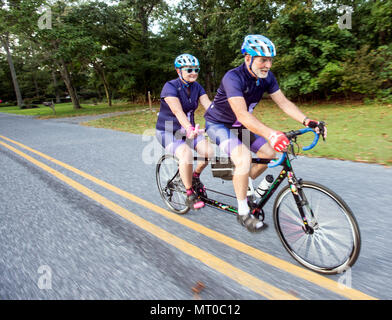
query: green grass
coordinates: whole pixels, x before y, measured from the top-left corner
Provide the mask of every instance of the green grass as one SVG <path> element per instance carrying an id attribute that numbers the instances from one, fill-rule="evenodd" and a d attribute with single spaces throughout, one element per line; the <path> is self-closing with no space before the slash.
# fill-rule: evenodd
<path id="1" fill-rule="evenodd" d="M 300 108 L 308 117 L 321 120 L 325 120 L 328 126 L 328 135 L 326 144 L 322 141 L 313 150 L 300 153 L 309 156 L 322 157 L 383 164 L 392 167 L 392 105 L 371 104 L 367 105 L 356 102 L 332 103 L 308 104 L 299 104 Z M 106 118 L 88 122 L 84 125 L 106 128 L 139 134 L 153 135 L 159 109 L 155 105 L 153 112 L 147 111 L 141 111 L 149 106 L 123 103 L 119 102 L 110 107 L 105 104 L 93 105 L 82 105 L 82 109 L 74 111 L 70 103 L 56 105 L 56 117 L 50 108 L 42 106 L 37 109 L 31 109 L 21 110 L 17 107 L 6 107 L 0 108 L 0 112 L 37 116 L 42 119 L 48 118 L 90 115 L 133 110 L 135 113 Z M 268 100 L 263 100 L 254 111 L 254 115 L 268 126 L 277 130 L 286 131 L 303 127 L 282 112 L 275 104 Z M 301 146 L 309 145 L 314 136 L 310 133 L 297 139 Z M 201 106 L 196 113 L 196 122 L 204 126 L 203 110 Z"/>
<path id="2" fill-rule="evenodd" d="M 328 128 L 328 136 L 325 144 L 321 139 L 316 148 L 306 152 L 302 151 L 299 153 L 308 156 L 357 161 L 371 163 L 376 163 L 392 166 L 392 106 L 375 104 L 365 105 L 357 102 L 353 103 L 324 103 L 316 105 L 308 104 L 302 104 L 298 106 L 308 117 L 326 121 Z M 119 116 L 92 121 L 85 124 L 90 126 L 108 128 L 139 134 L 153 134 L 157 118 L 157 109 L 153 112 L 140 112 L 130 115 Z M 254 113 L 256 117 L 268 126 L 276 130 L 285 131 L 302 128 L 302 125 L 293 120 L 272 102 L 266 100 L 259 104 Z M 309 133 L 297 139 L 301 147 L 308 145 L 313 141 L 313 134 Z M 204 126 L 203 110 L 200 106 L 196 113 L 196 122 Z"/>
<path id="3" fill-rule="evenodd" d="M 322 140 L 316 147 L 310 151 L 300 153 L 309 156 L 314 156 L 372 163 L 377 163 L 390 166 L 392 165 L 392 106 L 375 104 L 365 105 L 358 103 L 330 104 L 324 103 L 317 105 L 299 105 L 300 109 L 309 117 L 314 119 L 323 120 L 327 123 L 328 133 L 327 141 L 324 144 Z M 290 118 L 277 107 L 267 103 L 259 106 L 255 115 L 267 125 L 275 129 L 286 131 L 302 127 L 298 123 Z M 310 133 L 297 139 L 302 146 L 310 144 L 314 136 Z"/>
<path id="4" fill-rule="evenodd" d="M 117 102 L 119 103 L 114 103 L 112 107 L 110 107 L 106 104 L 99 104 L 95 105 L 91 104 L 81 104 L 82 108 L 75 110 L 73 108 L 72 103 L 55 104 L 56 116 L 51 108 L 40 105 L 39 104 L 39 108 L 29 109 L 21 109 L 18 107 L 4 107 L 0 108 L 0 112 L 24 115 L 36 116 L 41 119 L 82 116 L 91 115 L 95 115 L 114 112 L 129 111 L 147 108 L 149 107 L 145 105 L 139 105 L 126 103 L 122 102 Z"/>
<path id="5" fill-rule="evenodd" d="M 155 126 L 157 119 L 157 113 L 159 109 L 153 107 L 153 112 L 141 110 L 131 114 L 122 115 L 106 118 L 99 119 L 94 121 L 84 122 L 83 125 L 97 127 L 101 128 L 105 128 L 138 134 L 155 135 Z"/>

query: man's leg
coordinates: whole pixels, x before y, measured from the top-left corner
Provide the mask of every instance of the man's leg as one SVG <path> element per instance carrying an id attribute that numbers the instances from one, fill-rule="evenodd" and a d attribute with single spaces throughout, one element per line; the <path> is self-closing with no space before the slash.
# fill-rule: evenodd
<path id="1" fill-rule="evenodd" d="M 271 159 L 275 158 L 276 154 L 274 150 L 270 145 L 269 143 L 266 143 L 260 147 L 256 154 L 258 158 L 264 158 Z M 268 164 L 252 164 L 252 166 L 250 170 L 250 177 L 254 180 L 268 168 Z"/>
<path id="2" fill-rule="evenodd" d="M 198 141 L 196 141 L 196 145 L 195 148 L 199 156 L 203 158 L 210 158 L 210 159 L 214 157 L 214 150 L 210 143 L 203 137 Z M 198 160 L 194 172 L 200 175 L 201 173 L 208 164 L 208 161 L 200 160 Z"/>
<path id="3" fill-rule="evenodd" d="M 217 143 L 223 153 L 228 154 L 235 166 L 233 178 L 233 184 L 238 204 L 238 212 L 237 219 L 240 224 L 244 226 L 250 231 L 255 231 L 260 230 L 263 225 L 263 223 L 250 214 L 250 210 L 247 201 L 247 191 L 251 161 L 251 152 L 238 138 L 235 133 L 223 125 L 210 123 L 206 122 L 207 132 L 211 139 Z"/>
<path id="4" fill-rule="evenodd" d="M 247 191 L 249 175 L 250 166 L 251 162 L 251 152 L 244 144 L 240 144 L 232 150 L 230 154 L 230 157 L 233 162 L 235 166 L 235 169 L 233 177 L 233 185 L 237 200 L 240 202 L 247 199 L 246 195 Z"/>
<path id="5" fill-rule="evenodd" d="M 229 155 L 235 166 L 235 169 L 233 179 L 234 190 L 239 204 L 245 202 L 246 204 L 246 196 L 251 158 L 250 150 L 246 146 L 242 144 L 237 135 L 238 133 L 238 129 L 231 129 L 223 124 L 221 124 L 206 122 L 207 133 L 212 141 L 218 145 L 222 154 Z"/>
<path id="6" fill-rule="evenodd" d="M 249 231 L 254 232 L 260 230 L 263 226 L 263 222 L 257 219 L 250 213 L 250 209 L 247 202 L 247 190 L 249 178 L 249 174 L 252 156 L 250 151 L 243 143 L 234 149 L 231 153 L 231 158 L 235 165 L 236 166 L 233 178 L 233 182 L 234 188 L 236 194 L 238 205 L 238 214 L 237 219 L 240 224 L 246 227 Z"/>

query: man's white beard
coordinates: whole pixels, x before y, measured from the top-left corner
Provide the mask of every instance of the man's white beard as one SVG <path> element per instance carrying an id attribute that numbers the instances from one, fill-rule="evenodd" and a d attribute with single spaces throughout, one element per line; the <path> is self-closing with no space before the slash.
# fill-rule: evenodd
<path id="1" fill-rule="evenodd" d="M 268 71 L 266 72 L 262 72 L 259 68 L 258 70 L 254 70 L 254 72 L 258 78 L 266 78 L 268 75 Z"/>

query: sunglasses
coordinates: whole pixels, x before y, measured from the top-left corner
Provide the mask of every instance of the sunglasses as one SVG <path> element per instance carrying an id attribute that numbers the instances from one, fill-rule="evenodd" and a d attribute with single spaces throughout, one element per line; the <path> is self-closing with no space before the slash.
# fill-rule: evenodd
<path id="1" fill-rule="evenodd" d="M 194 70 L 195 73 L 199 73 L 200 69 L 201 68 L 182 68 L 188 72 L 186 73 L 192 73 Z"/>

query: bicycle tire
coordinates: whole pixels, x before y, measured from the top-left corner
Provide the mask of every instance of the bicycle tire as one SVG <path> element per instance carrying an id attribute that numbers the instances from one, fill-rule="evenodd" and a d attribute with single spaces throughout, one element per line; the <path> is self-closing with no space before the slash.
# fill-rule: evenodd
<path id="1" fill-rule="evenodd" d="M 289 185 L 283 188 L 277 196 L 273 208 L 273 217 L 276 231 L 285 248 L 295 260 L 296 260 L 302 265 L 316 272 L 323 274 L 335 274 L 344 272 L 354 264 L 359 256 L 361 245 L 361 238 L 358 224 L 351 210 L 345 202 L 336 193 L 322 185 L 311 181 L 302 181 L 299 193 L 303 195 L 308 202 L 308 206 L 303 207 L 310 225 L 314 226 L 314 234 L 306 233 L 302 227 L 304 226 L 296 203 Z M 328 263 L 324 262 L 329 257 L 333 258 L 337 261 Z M 335 252 L 339 244 L 343 252 Z M 343 217 L 341 223 L 336 224 L 334 221 Z M 327 237 L 332 237 L 336 235 L 328 244 Z M 348 240 L 343 240 L 345 236 Z M 304 200 L 302 196 L 300 200 Z M 313 211 L 314 219 L 312 216 Z M 301 242 L 299 241 L 302 236 Z"/>
<path id="2" fill-rule="evenodd" d="M 165 203 L 172 212 L 179 214 L 186 214 L 190 210 L 189 206 L 185 204 L 186 196 L 186 191 L 179 174 L 178 167 L 178 160 L 175 156 L 171 155 L 163 155 L 158 161 L 156 167 L 156 180 L 158 189 L 161 196 Z"/>

